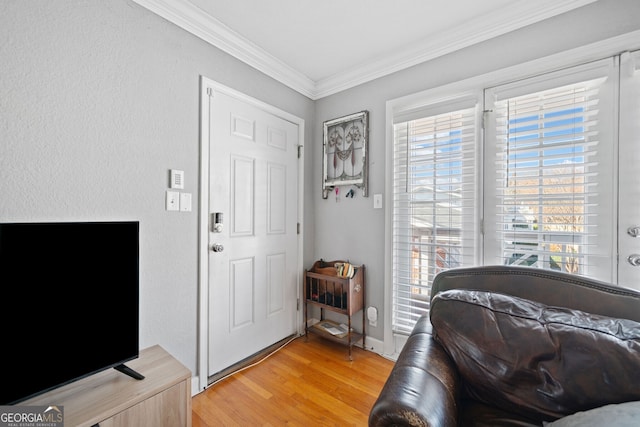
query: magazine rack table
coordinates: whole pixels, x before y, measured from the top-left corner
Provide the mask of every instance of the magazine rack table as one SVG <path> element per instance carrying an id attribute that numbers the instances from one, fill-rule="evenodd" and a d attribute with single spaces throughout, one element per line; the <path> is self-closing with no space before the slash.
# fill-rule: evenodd
<path id="1" fill-rule="evenodd" d="M 339 260 L 327 262 L 321 259 L 315 262 L 312 268 L 304 272 L 304 318 L 305 335 L 312 333 L 317 334 L 325 338 L 347 346 L 350 360 L 352 360 L 352 346 L 362 340 L 363 350 L 365 347 L 365 314 L 364 310 L 365 292 L 365 265 L 354 266 L 352 277 L 339 277 L 335 265 L 347 262 Z M 347 326 L 342 332 L 321 327 L 327 324 L 325 317 L 326 309 L 346 316 Z M 320 308 L 320 322 L 310 326 L 308 320 L 309 306 L 315 306 Z M 362 332 L 353 331 L 352 322 L 352 316 L 362 310 Z"/>

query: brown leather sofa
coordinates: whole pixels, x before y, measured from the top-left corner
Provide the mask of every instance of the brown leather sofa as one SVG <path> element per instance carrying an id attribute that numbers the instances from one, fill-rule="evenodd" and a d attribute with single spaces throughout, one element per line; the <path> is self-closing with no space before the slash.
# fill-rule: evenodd
<path id="1" fill-rule="evenodd" d="M 640 292 L 564 273 L 528 267 L 486 266 L 454 269 L 440 273 L 433 282 L 429 316 L 422 316 L 411 333 L 370 413 L 369 426 L 541 426 L 570 419 L 570 414 L 582 414 L 628 402 L 634 405 L 632 417 L 640 417 L 640 309 Z M 607 426 L 616 425 L 614 419 Z"/>

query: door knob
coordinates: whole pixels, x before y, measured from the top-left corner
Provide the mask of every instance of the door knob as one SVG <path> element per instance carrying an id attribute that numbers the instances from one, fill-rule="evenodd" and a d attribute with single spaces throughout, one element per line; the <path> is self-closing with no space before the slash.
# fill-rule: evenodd
<path id="1" fill-rule="evenodd" d="M 627 229 L 627 233 L 631 236 L 633 237 L 637 237 L 640 236 L 640 226 L 632 226 Z"/>
<path id="2" fill-rule="evenodd" d="M 215 252 L 222 252 L 224 249 L 223 245 L 219 244 L 213 244 L 212 247 L 212 251 Z"/>
<path id="3" fill-rule="evenodd" d="M 627 259 L 629 263 L 633 266 L 640 266 L 640 254 L 630 254 Z"/>

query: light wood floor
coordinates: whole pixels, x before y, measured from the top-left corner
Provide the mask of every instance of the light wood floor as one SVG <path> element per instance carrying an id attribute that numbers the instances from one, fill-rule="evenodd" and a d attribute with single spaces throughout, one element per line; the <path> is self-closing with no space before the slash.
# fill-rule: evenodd
<path id="1" fill-rule="evenodd" d="M 297 338 L 258 364 L 236 373 L 212 386 L 192 398 L 192 427 L 237 426 L 303 426 L 307 427 L 326 426 L 367 426 L 369 412 L 393 367 L 393 362 L 374 353 L 354 347 L 352 353 L 353 361 L 349 361 L 347 348 L 310 334 L 308 340 L 304 337 Z"/>

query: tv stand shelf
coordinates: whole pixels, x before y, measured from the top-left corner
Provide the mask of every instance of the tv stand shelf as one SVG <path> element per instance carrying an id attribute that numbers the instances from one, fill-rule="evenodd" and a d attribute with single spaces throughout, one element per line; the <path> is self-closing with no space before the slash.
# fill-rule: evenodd
<path id="1" fill-rule="evenodd" d="M 345 261 L 329 261 L 320 260 L 315 262 L 312 268 L 304 271 L 304 290 L 305 304 L 304 308 L 305 326 L 305 334 L 313 333 L 330 340 L 348 346 L 349 360 L 352 360 L 352 346 L 362 340 L 362 347 L 365 348 L 365 314 L 364 310 L 365 292 L 365 265 L 355 267 L 353 277 L 341 277 L 336 275 L 335 263 L 345 263 Z M 347 328 L 345 333 L 335 335 L 319 327 L 325 320 L 325 310 L 341 314 L 347 317 Z M 315 306 L 320 308 L 320 321 L 313 325 L 309 325 L 308 312 L 308 306 Z M 352 330 L 352 316 L 362 310 L 362 332 Z"/>
<path id="2" fill-rule="evenodd" d="M 144 380 L 137 380 L 114 369 L 109 369 L 79 380 L 22 402 L 18 405 L 53 405 L 64 406 L 64 426 L 93 427 L 141 426 L 158 427 L 191 427 L 191 371 L 157 345 L 141 351 L 138 358 L 126 363 L 126 365 L 144 376 Z"/>

